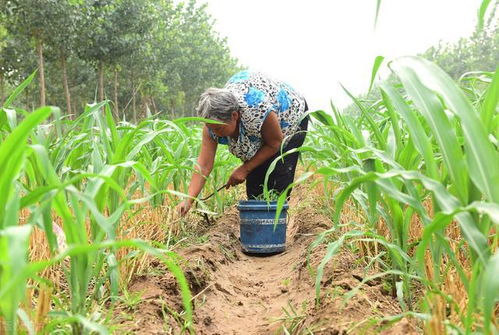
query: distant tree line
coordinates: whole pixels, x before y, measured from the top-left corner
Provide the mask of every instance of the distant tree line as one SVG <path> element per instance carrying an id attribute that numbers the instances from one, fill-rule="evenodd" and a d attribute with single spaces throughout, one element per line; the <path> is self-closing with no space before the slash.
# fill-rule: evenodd
<path id="1" fill-rule="evenodd" d="M 232 73 L 239 69 L 237 60 L 231 56 L 226 41 L 213 29 L 213 20 L 206 10 L 206 5 L 198 5 L 195 0 L 177 4 L 170 0 L 0 0 L 0 106 L 7 93 L 37 69 L 37 84 L 29 86 L 18 103 L 29 109 L 44 105 L 58 105 L 69 114 L 78 115 L 87 103 L 107 99 L 112 101 L 113 111 L 116 117 L 136 120 L 150 113 L 166 113 L 170 118 L 191 114 L 200 93 L 208 86 L 222 85 Z"/>
<path id="2" fill-rule="evenodd" d="M 456 43 L 441 43 L 428 49 L 421 56 L 437 64 L 453 78 L 457 81 L 464 73 L 475 71 L 484 71 L 493 72 L 499 64 L 499 25 L 494 25 L 483 30 L 475 31 L 471 37 L 459 39 Z"/>

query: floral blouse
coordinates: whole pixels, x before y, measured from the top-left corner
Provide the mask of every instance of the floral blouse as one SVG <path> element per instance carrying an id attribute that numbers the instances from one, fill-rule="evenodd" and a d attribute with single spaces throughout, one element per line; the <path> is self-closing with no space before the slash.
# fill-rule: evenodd
<path id="1" fill-rule="evenodd" d="M 276 113 L 282 131 L 284 136 L 284 146 L 295 133 L 299 127 L 299 122 L 305 111 L 305 100 L 302 95 L 285 83 L 270 78 L 261 73 L 246 71 L 242 71 L 232 76 L 226 84 L 225 88 L 231 91 L 237 98 L 241 109 L 239 128 L 239 136 L 236 140 L 229 137 L 218 137 L 210 131 L 210 135 L 221 144 L 225 144 L 229 146 L 229 151 L 237 157 L 244 161 L 251 159 L 256 153 L 262 145 L 263 141 L 261 133 L 261 129 L 264 121 L 268 114 L 272 111 Z"/>

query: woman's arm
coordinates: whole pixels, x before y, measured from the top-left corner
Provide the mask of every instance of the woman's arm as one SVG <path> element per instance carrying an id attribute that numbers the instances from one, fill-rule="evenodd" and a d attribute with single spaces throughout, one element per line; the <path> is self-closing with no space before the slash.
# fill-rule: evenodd
<path id="1" fill-rule="evenodd" d="M 262 126 L 261 131 L 263 142 L 261 147 L 251 159 L 247 161 L 234 171 L 229 179 L 228 186 L 233 186 L 242 183 L 246 178 L 250 172 L 270 158 L 278 152 L 284 137 L 277 116 L 275 112 L 270 112 L 267 116 Z"/>
<path id="2" fill-rule="evenodd" d="M 188 189 L 188 193 L 191 198 L 184 200 L 177 208 L 181 215 L 185 215 L 189 210 L 194 200 L 192 198 L 196 198 L 200 193 L 205 183 L 207 178 L 211 172 L 213 167 L 217 146 L 217 142 L 209 135 L 208 128 L 204 125 L 202 136 L 202 142 L 200 151 L 197 162 Z"/>

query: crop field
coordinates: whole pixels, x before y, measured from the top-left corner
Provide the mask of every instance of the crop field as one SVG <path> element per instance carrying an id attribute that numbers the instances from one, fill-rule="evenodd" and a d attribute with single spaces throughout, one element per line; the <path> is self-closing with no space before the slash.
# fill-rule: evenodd
<path id="1" fill-rule="evenodd" d="M 344 247 L 357 253 L 365 267 L 365 276 L 348 294 L 354 295 L 367 283 L 376 279 L 383 284 L 400 306 L 400 311 L 393 319 L 408 318 L 437 334 L 450 327 L 464 333 L 481 329 L 485 334 L 496 331 L 499 259 L 498 246 L 499 184 L 498 154 L 495 139 L 499 137 L 497 107 L 499 78 L 497 73 L 480 73 L 468 78 L 463 90 L 435 65 L 414 56 L 397 60 L 391 65 L 403 87 L 380 83 L 382 99 L 372 106 L 355 100 L 362 114 L 357 119 L 337 113 L 313 112 L 314 126 L 303 148 L 303 172 L 297 181 L 323 190 L 329 221 L 314 243 L 327 245 L 323 259 L 313 272 L 315 279 L 314 299 L 318 305 L 327 298 L 328 285 L 321 285 L 324 272 Z M 179 220 L 173 210 L 193 166 L 199 135 L 196 118 L 168 120 L 148 119 L 136 125 L 113 120 L 109 106 L 106 102 L 90 106 L 75 120 L 64 119 L 57 108 L 44 107 L 31 112 L 11 109 L 25 82 L 5 103 L 2 114 L 1 175 L 1 248 L 2 266 L 1 309 L 5 332 L 106 332 L 100 321 L 113 318 L 106 314 L 110 305 L 127 303 L 132 293 L 123 290 L 136 274 L 147 272 L 146 260 L 156 259 L 175 277 L 182 300 L 181 326 L 187 331 L 195 330 L 192 306 L 193 283 L 188 280 L 176 251 L 183 242 L 178 239 L 192 222 L 202 222 L 202 217 Z M 223 213 L 236 201 L 237 193 L 218 193 L 215 199 L 198 207 L 208 213 Z M 215 171 L 230 171 L 237 163 L 226 151 L 216 161 L 225 166 Z M 214 189 L 228 178 L 228 174 L 221 173 L 210 176 L 208 190 Z M 356 210 L 358 217 L 350 221 L 343 213 Z"/>
<path id="2" fill-rule="evenodd" d="M 296 150 L 301 154 L 290 202 L 286 252 L 269 257 L 252 257 L 240 252 L 237 201 L 246 197 L 242 187 L 218 190 L 241 162 L 226 149 L 218 150 L 213 172 L 207 180 L 202 195 L 215 194 L 207 201 L 196 199 L 194 209 L 185 217 L 179 217 L 175 206 L 185 198 L 199 151 L 204 118 L 187 116 L 167 118 L 133 113 L 134 123 L 109 100 L 88 104 L 71 118 L 57 107 L 46 106 L 30 109 L 23 102 L 39 74 L 35 71 L 12 89 L 1 103 L 0 116 L 0 334 L 432 334 L 499 334 L 499 70 L 467 72 L 457 81 L 436 64 L 420 56 L 406 56 L 387 62 L 381 56 L 374 61 L 370 90 L 378 97 L 373 100 L 356 97 L 346 89 L 356 113 L 345 113 L 333 104 L 309 112 L 311 121 L 305 144 Z M 389 79 L 376 80 L 381 65 L 390 71 Z M 286 199 L 285 192 L 278 197 L 279 211 Z"/>

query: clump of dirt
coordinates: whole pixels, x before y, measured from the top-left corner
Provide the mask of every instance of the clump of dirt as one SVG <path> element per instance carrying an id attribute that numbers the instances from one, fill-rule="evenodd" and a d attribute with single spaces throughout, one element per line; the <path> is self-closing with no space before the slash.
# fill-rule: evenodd
<path id="1" fill-rule="evenodd" d="M 177 251 L 184 261 L 182 267 L 191 287 L 196 334 L 283 334 L 285 329 L 291 334 L 373 334 L 382 331 L 386 334 L 416 334 L 413 324 L 404 319 L 387 330 L 380 329 L 379 318 L 401 313 L 397 300 L 384 290 L 382 281 L 374 281 L 362 286 L 352 298 L 346 302 L 344 296 L 358 286 L 364 275 L 353 254 L 345 248 L 326 267 L 321 281 L 320 304 L 316 304 L 315 295 L 316 270 L 326 252 L 326 245 L 320 245 L 309 253 L 309 247 L 318 234 L 331 226 L 330 220 L 318 212 L 307 186 L 298 186 L 294 191 L 290 206 L 292 210 L 287 232 L 287 249 L 283 253 L 267 257 L 249 256 L 241 252 L 238 238 L 239 222 L 237 208 L 232 208 L 209 230 L 207 243 L 190 247 Z M 165 271 L 165 274 L 153 274 L 136 278 L 128 291 L 141 293 L 140 301 L 133 307 L 120 306 L 117 311 L 120 333 L 149 334 L 179 334 L 182 330 L 182 304 L 177 284 L 172 275 Z"/>

